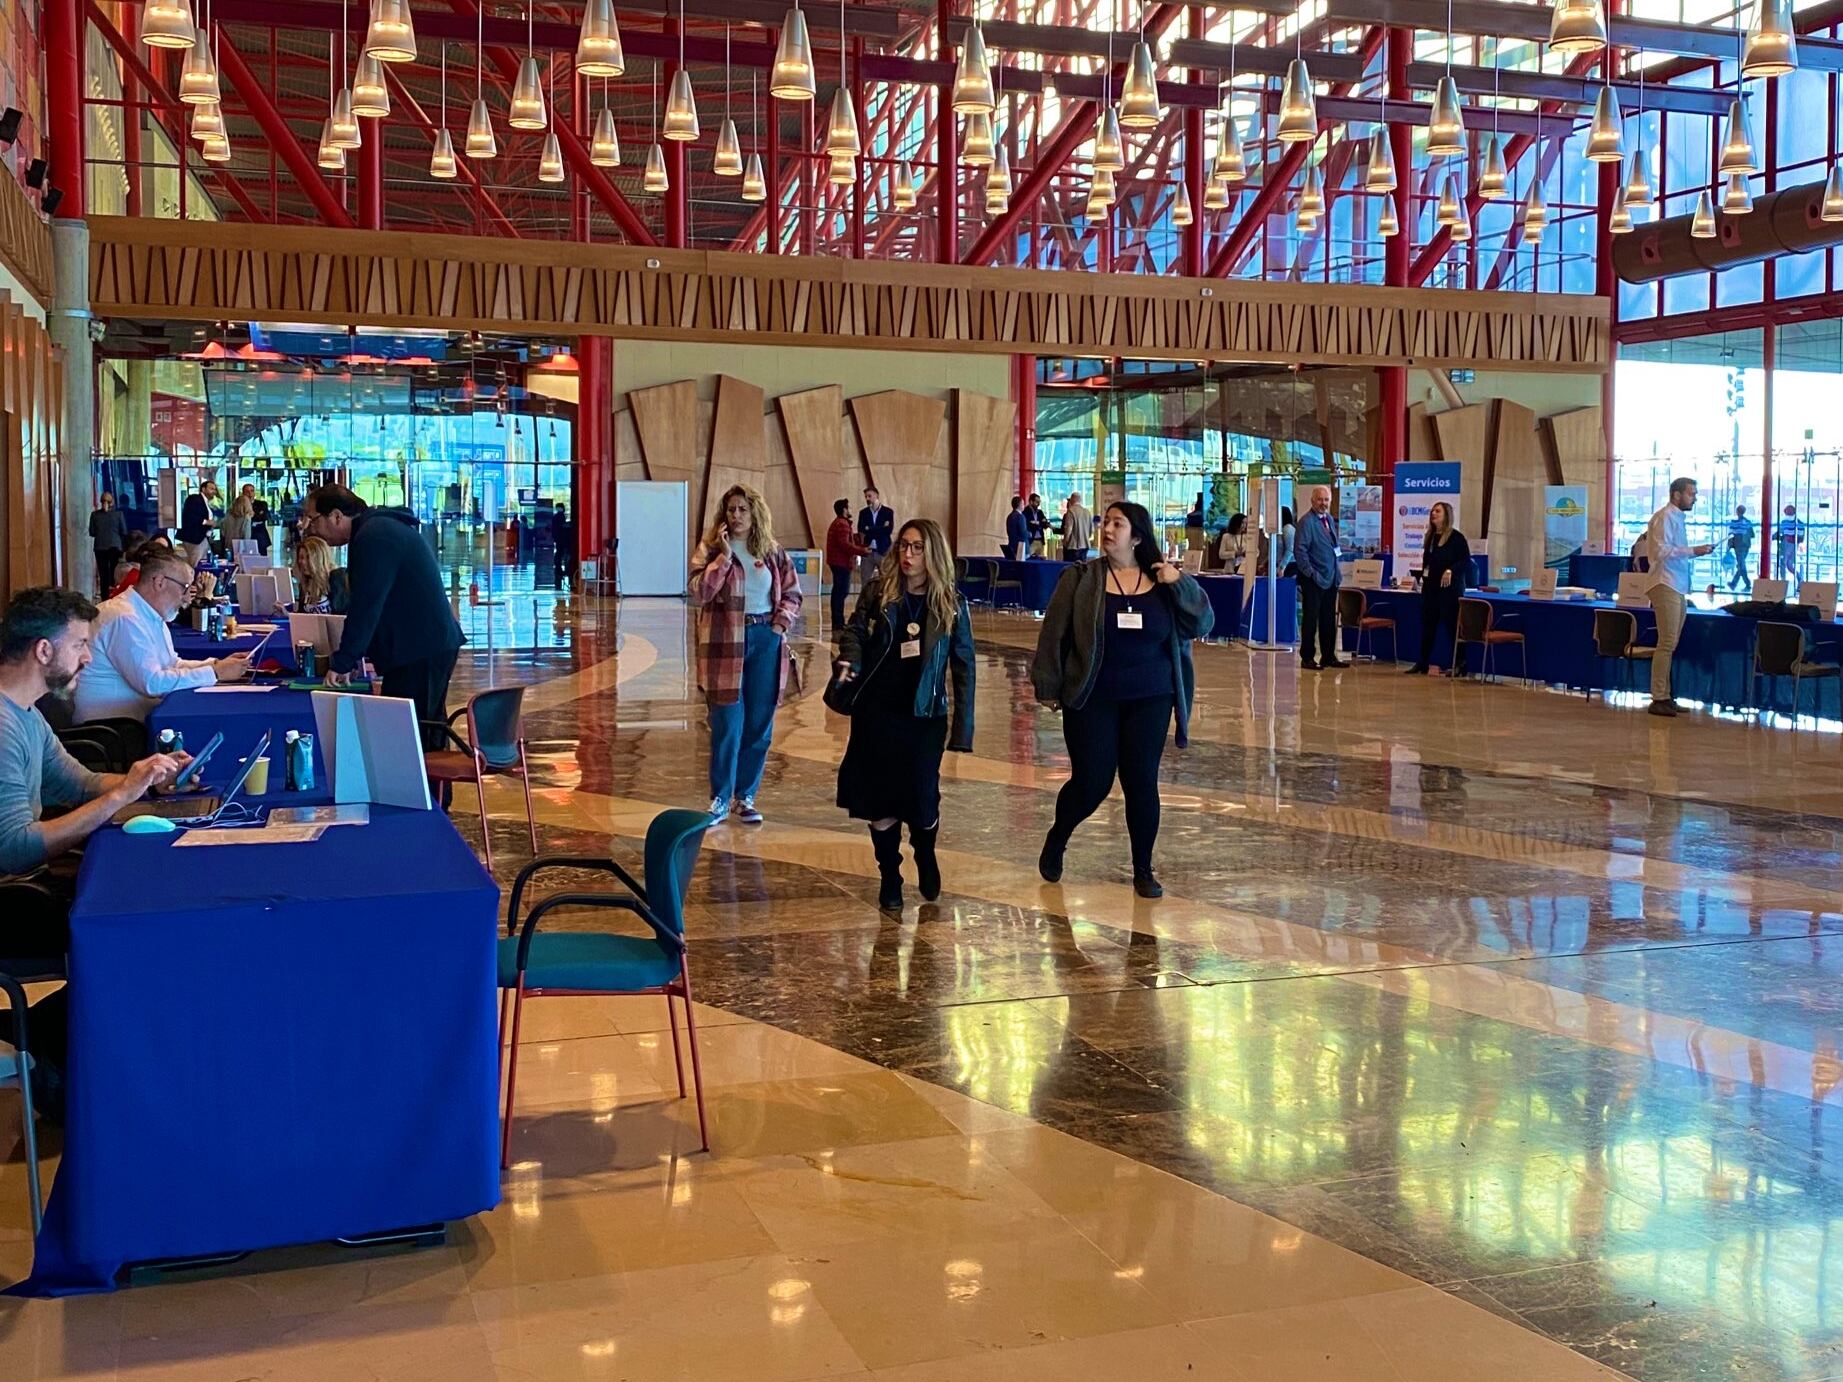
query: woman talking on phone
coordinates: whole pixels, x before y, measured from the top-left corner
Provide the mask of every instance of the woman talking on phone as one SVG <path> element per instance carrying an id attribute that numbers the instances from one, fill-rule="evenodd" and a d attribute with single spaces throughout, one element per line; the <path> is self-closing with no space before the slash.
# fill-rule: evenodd
<path id="1" fill-rule="evenodd" d="M 1045 616 L 1031 673 L 1037 699 L 1061 713 L 1072 773 L 1058 795 L 1055 819 L 1040 854 L 1039 871 L 1046 882 L 1059 882 L 1070 835 L 1107 798 L 1117 773 L 1123 790 L 1136 894 L 1149 899 L 1163 896 L 1152 865 L 1160 814 L 1157 774 L 1174 714 L 1177 745 L 1185 747 L 1194 681 L 1189 642 L 1209 635 L 1213 620 L 1212 605 L 1195 579 L 1163 559 L 1149 514 L 1142 505 L 1120 501 L 1107 506 L 1099 529 L 1102 556 L 1063 573 Z"/>
<path id="2" fill-rule="evenodd" d="M 691 562 L 691 586 L 704 611 L 699 654 L 700 682 L 707 696 L 711 736 L 709 813 L 719 823 L 733 811 L 741 822 L 758 825 L 763 819 L 755 801 L 772 737 L 773 721 L 787 675 L 786 634 L 801 612 L 802 596 L 796 570 L 786 550 L 774 541 L 770 510 L 760 494 L 738 484 L 723 494 L 720 518 L 702 540 Z"/>
<path id="3" fill-rule="evenodd" d="M 880 874 L 879 907 L 892 912 L 902 909 L 901 826 L 907 822 L 922 897 L 931 902 L 940 895 L 941 881 L 935 850 L 940 818 L 940 767 L 944 750 L 971 752 L 973 723 L 974 653 L 968 608 L 955 586 L 953 557 L 940 526 L 931 520 L 909 520 L 898 531 L 893 549 L 861 594 L 855 612 L 842 631 L 829 703 L 850 713 L 850 736 L 838 776 L 837 804 L 856 819 L 867 821 Z"/>

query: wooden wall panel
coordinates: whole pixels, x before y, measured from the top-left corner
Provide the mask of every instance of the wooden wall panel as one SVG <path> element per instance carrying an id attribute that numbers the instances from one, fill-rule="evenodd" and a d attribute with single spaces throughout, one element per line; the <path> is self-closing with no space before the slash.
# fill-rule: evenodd
<path id="1" fill-rule="evenodd" d="M 1495 400 L 1494 433 L 1491 456 L 1489 543 L 1492 569 L 1495 574 L 1514 567 L 1516 578 L 1525 579 L 1543 566 L 1544 487 L 1548 482 L 1547 468 L 1536 438 L 1536 417 L 1532 410 L 1508 400 Z"/>
<path id="2" fill-rule="evenodd" d="M 715 522 L 720 495 L 732 485 L 741 483 L 761 493 L 764 488 L 765 458 L 763 436 L 764 391 L 757 386 L 726 375 L 719 375 L 711 428 L 701 510 L 705 527 Z M 775 514 L 781 540 L 788 546 L 800 545 L 804 522 L 803 514 Z"/>
<path id="3" fill-rule="evenodd" d="M 91 217 L 91 300 L 99 315 L 195 320 L 270 319 L 677 339 L 998 354 L 1085 354 L 1164 359 L 1265 361 L 1289 364 L 1383 364 L 1605 373 L 1610 356 L 1610 307 L 1607 298 L 1128 275 L 1099 275 L 794 256 L 762 256 L 424 234 L 133 218 Z"/>
<path id="4" fill-rule="evenodd" d="M 948 525 L 952 521 L 937 460 L 942 444 L 946 409 L 944 401 L 896 389 L 850 399 L 850 408 L 870 478 L 894 512 L 898 523 L 912 517 L 928 517 Z"/>
<path id="5" fill-rule="evenodd" d="M 858 503 L 844 480 L 839 425 L 843 410 L 843 392 L 837 385 L 817 389 L 781 395 L 775 401 L 807 524 L 815 545 L 822 545 L 824 532 L 833 518 L 832 507 L 837 498 L 852 498 L 854 513 Z"/>
<path id="6" fill-rule="evenodd" d="M 698 538 L 700 465 L 698 455 L 705 430 L 699 427 L 699 402 L 695 383 L 688 380 L 628 392 L 627 397 L 647 478 L 654 481 L 681 481 L 688 485 L 687 513 L 693 542 Z"/>
<path id="7" fill-rule="evenodd" d="M 1433 415 L 1431 421 L 1437 454 L 1434 459 L 1457 462 L 1461 465 L 1460 528 L 1470 537 L 1488 537 L 1485 506 L 1487 487 L 1487 452 L 1490 440 L 1490 404 L 1478 404 Z"/>
<path id="8" fill-rule="evenodd" d="M 1596 537 L 1603 532 L 1607 510 L 1606 475 L 1607 453 L 1601 406 L 1594 405 L 1544 418 L 1539 422 L 1539 434 L 1554 483 L 1586 486 L 1588 492 L 1589 534 Z"/>
<path id="9" fill-rule="evenodd" d="M 995 555 L 1006 542 L 1004 526 L 1014 482 L 1016 459 L 1016 405 L 1009 401 L 966 390 L 955 390 L 955 514 L 951 535 L 957 555 Z M 1060 512 L 1060 496 L 1046 496 L 1046 511 L 1053 514 Z"/>
<path id="10" fill-rule="evenodd" d="M 1407 409 L 1405 461 L 1422 461 L 1439 459 L 1440 454 L 1428 409 L 1424 403 L 1413 403 Z"/>
<path id="11" fill-rule="evenodd" d="M 764 466 L 761 490 L 775 517 L 776 529 L 786 545 L 823 546 L 823 529 L 816 535 L 812 534 L 783 428 L 777 416 L 771 413 L 760 418 L 759 425 L 764 453 Z M 825 517 L 830 520 L 829 506 Z"/>
<path id="12" fill-rule="evenodd" d="M 0 467 L 5 471 L 0 483 L 0 535 L 7 553 L 0 563 L 0 604 L 20 589 L 54 582 L 57 576 L 57 527 L 60 502 L 59 453 L 63 400 L 63 361 L 42 324 L 0 291 Z"/>

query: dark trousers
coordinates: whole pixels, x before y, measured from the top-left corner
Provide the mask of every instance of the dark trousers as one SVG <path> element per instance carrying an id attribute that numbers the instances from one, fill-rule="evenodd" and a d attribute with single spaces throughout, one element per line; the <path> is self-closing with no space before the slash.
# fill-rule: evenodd
<path id="1" fill-rule="evenodd" d="M 99 589 L 106 596 L 113 587 L 117 567 L 123 554 L 120 548 L 96 548 L 94 554 Z"/>
<path id="2" fill-rule="evenodd" d="M 433 658 L 397 666 L 378 668 L 384 696 L 410 699 L 414 703 L 418 720 L 423 723 L 423 743 L 425 751 L 439 750 L 447 746 L 445 736 L 432 726 L 445 723 L 447 716 L 447 692 L 459 650 L 451 650 Z"/>
<path id="3" fill-rule="evenodd" d="M 846 607 L 848 602 L 852 575 L 852 567 L 830 566 L 832 582 L 830 598 L 832 625 L 835 631 L 842 628 L 848 617 Z"/>
<path id="4" fill-rule="evenodd" d="M 1303 663 L 1331 663 L 1337 660 L 1335 641 L 1335 626 L 1337 586 L 1320 586 L 1301 569 L 1296 577 L 1302 604 L 1302 616 L 1300 634 L 1300 655 Z M 1316 637 L 1318 652 L 1313 651 Z"/>
<path id="5" fill-rule="evenodd" d="M 1158 772 L 1174 709 L 1174 697 L 1165 695 L 1127 700 L 1092 700 L 1080 709 L 1064 708 L 1064 728 L 1072 775 L 1059 791 L 1052 837 L 1065 844 L 1075 829 L 1103 803 L 1118 775 L 1125 800 L 1125 814 L 1135 872 L 1150 871 L 1160 819 Z"/>
<path id="6" fill-rule="evenodd" d="M 1430 664 L 1439 627 L 1443 624 L 1450 626 L 1456 634 L 1458 605 L 1462 587 L 1455 586 L 1443 587 L 1437 584 L 1437 576 L 1432 584 L 1423 585 L 1421 605 L 1422 633 L 1420 654 L 1416 665 L 1426 667 Z"/>

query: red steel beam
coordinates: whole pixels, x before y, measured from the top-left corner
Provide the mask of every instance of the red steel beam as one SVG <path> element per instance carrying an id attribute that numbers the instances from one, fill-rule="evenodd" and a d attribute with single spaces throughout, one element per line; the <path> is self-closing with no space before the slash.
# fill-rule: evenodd
<path id="1" fill-rule="evenodd" d="M 482 210 L 510 237 L 520 237 L 520 232 L 480 178 L 471 161 L 463 157 L 456 160 L 461 178 L 473 187 Z M 398 76 L 393 64 L 384 64 L 386 80 L 392 91 L 394 104 L 405 111 L 425 132 L 433 136 L 438 127 Z"/>

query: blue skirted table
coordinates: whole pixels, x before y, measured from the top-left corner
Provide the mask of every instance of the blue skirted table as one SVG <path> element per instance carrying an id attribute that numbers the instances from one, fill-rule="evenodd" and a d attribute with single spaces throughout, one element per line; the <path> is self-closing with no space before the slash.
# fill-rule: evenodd
<path id="1" fill-rule="evenodd" d="M 86 848 L 71 917 L 67 1124 L 62 1155 L 30 1277 L 15 1293 L 58 1294 L 110 1289 L 127 1264 L 223 1254 L 439 1225 L 485 1211 L 498 1203 L 496 973 L 498 889 L 445 814 L 371 806 L 369 824 L 332 826 L 311 844 L 186 846 L 183 834 L 135 835 L 104 828 Z M 325 791 L 288 798 L 272 791 L 271 806 L 325 800 Z M 206 775 L 221 788 L 234 755 Z"/>
<path id="2" fill-rule="evenodd" d="M 1211 639 L 1227 640 L 1237 638 L 1252 641 L 1265 641 L 1267 632 L 1267 581 L 1255 577 L 1252 592 L 1248 590 L 1249 577 L 1199 572 L 1196 578 L 1210 600 L 1215 615 Z M 1275 639 L 1280 643 L 1289 644 L 1297 642 L 1297 583 L 1291 578 L 1280 578 L 1276 583 Z"/>
<path id="3" fill-rule="evenodd" d="M 240 633 L 235 637 L 215 641 L 201 631 L 185 626 L 172 627 L 173 644 L 178 657 L 189 660 L 209 660 L 253 651 L 263 639 L 263 634 Z M 286 619 L 283 615 L 279 621 L 280 625 L 263 646 L 257 662 L 263 664 L 273 661 L 285 672 L 298 671 L 298 664 Z"/>
<path id="4" fill-rule="evenodd" d="M 972 598 L 988 600 L 993 598 L 993 582 L 1017 581 L 1022 589 L 1000 591 L 999 608 L 1024 608 L 1042 612 L 1046 610 L 1057 583 L 1072 563 L 1050 558 L 1015 560 L 998 557 L 966 557 L 968 576 L 960 582 L 961 592 Z"/>
<path id="5" fill-rule="evenodd" d="M 237 690 L 189 689 L 169 694 L 148 718 L 150 739 L 169 728 L 182 733 L 188 751 L 196 752 L 219 730 L 227 738 L 223 750 L 240 757 L 267 729 L 274 732 L 277 751 L 284 733 L 290 729 L 311 735 L 316 729 L 311 692 L 275 685 L 240 683 Z"/>
<path id="6" fill-rule="evenodd" d="M 1492 603 L 1497 628 L 1524 634 L 1530 679 L 1579 689 L 1619 689 L 1624 672 L 1614 663 L 1597 658 L 1592 633 L 1595 609 L 1624 608 L 1636 617 L 1640 644 L 1656 643 L 1655 615 L 1648 606 L 1618 606 L 1606 601 L 1545 601 L 1518 595 L 1468 595 Z M 1757 620 L 1716 611 L 1690 610 L 1673 662 L 1673 692 L 1677 698 L 1724 706 L 1750 707 L 1755 704 L 1751 688 Z M 1422 596 L 1418 592 L 1367 591 L 1370 614 L 1396 619 L 1401 660 L 1413 660 L 1420 648 Z M 1836 662 L 1843 653 L 1843 625 L 1827 623 L 1808 626 L 1812 659 Z M 1784 678 L 1760 684 L 1761 707 L 1790 711 L 1793 691 Z M 1493 672 L 1515 676 L 1522 669 L 1517 648 L 1500 646 L 1493 653 Z M 1435 642 L 1433 664 L 1445 668 L 1452 665 L 1451 630 L 1442 628 Z M 1836 703 L 1838 679 L 1827 679 L 1834 689 L 1818 686 L 1819 709 Z M 1356 629 L 1345 628 L 1341 636 L 1344 649 L 1355 649 Z M 1646 667 L 1635 668 L 1636 689 L 1648 690 Z M 1468 653 L 1468 669 L 1479 671 L 1479 651 Z M 1366 652 L 1377 645 L 1366 638 Z"/>
<path id="7" fill-rule="evenodd" d="M 1580 588 L 1588 588 L 1609 596 L 1617 593 L 1619 575 L 1630 569 L 1628 558 L 1619 555 L 1574 553 L 1568 559 L 1563 584 Z"/>

